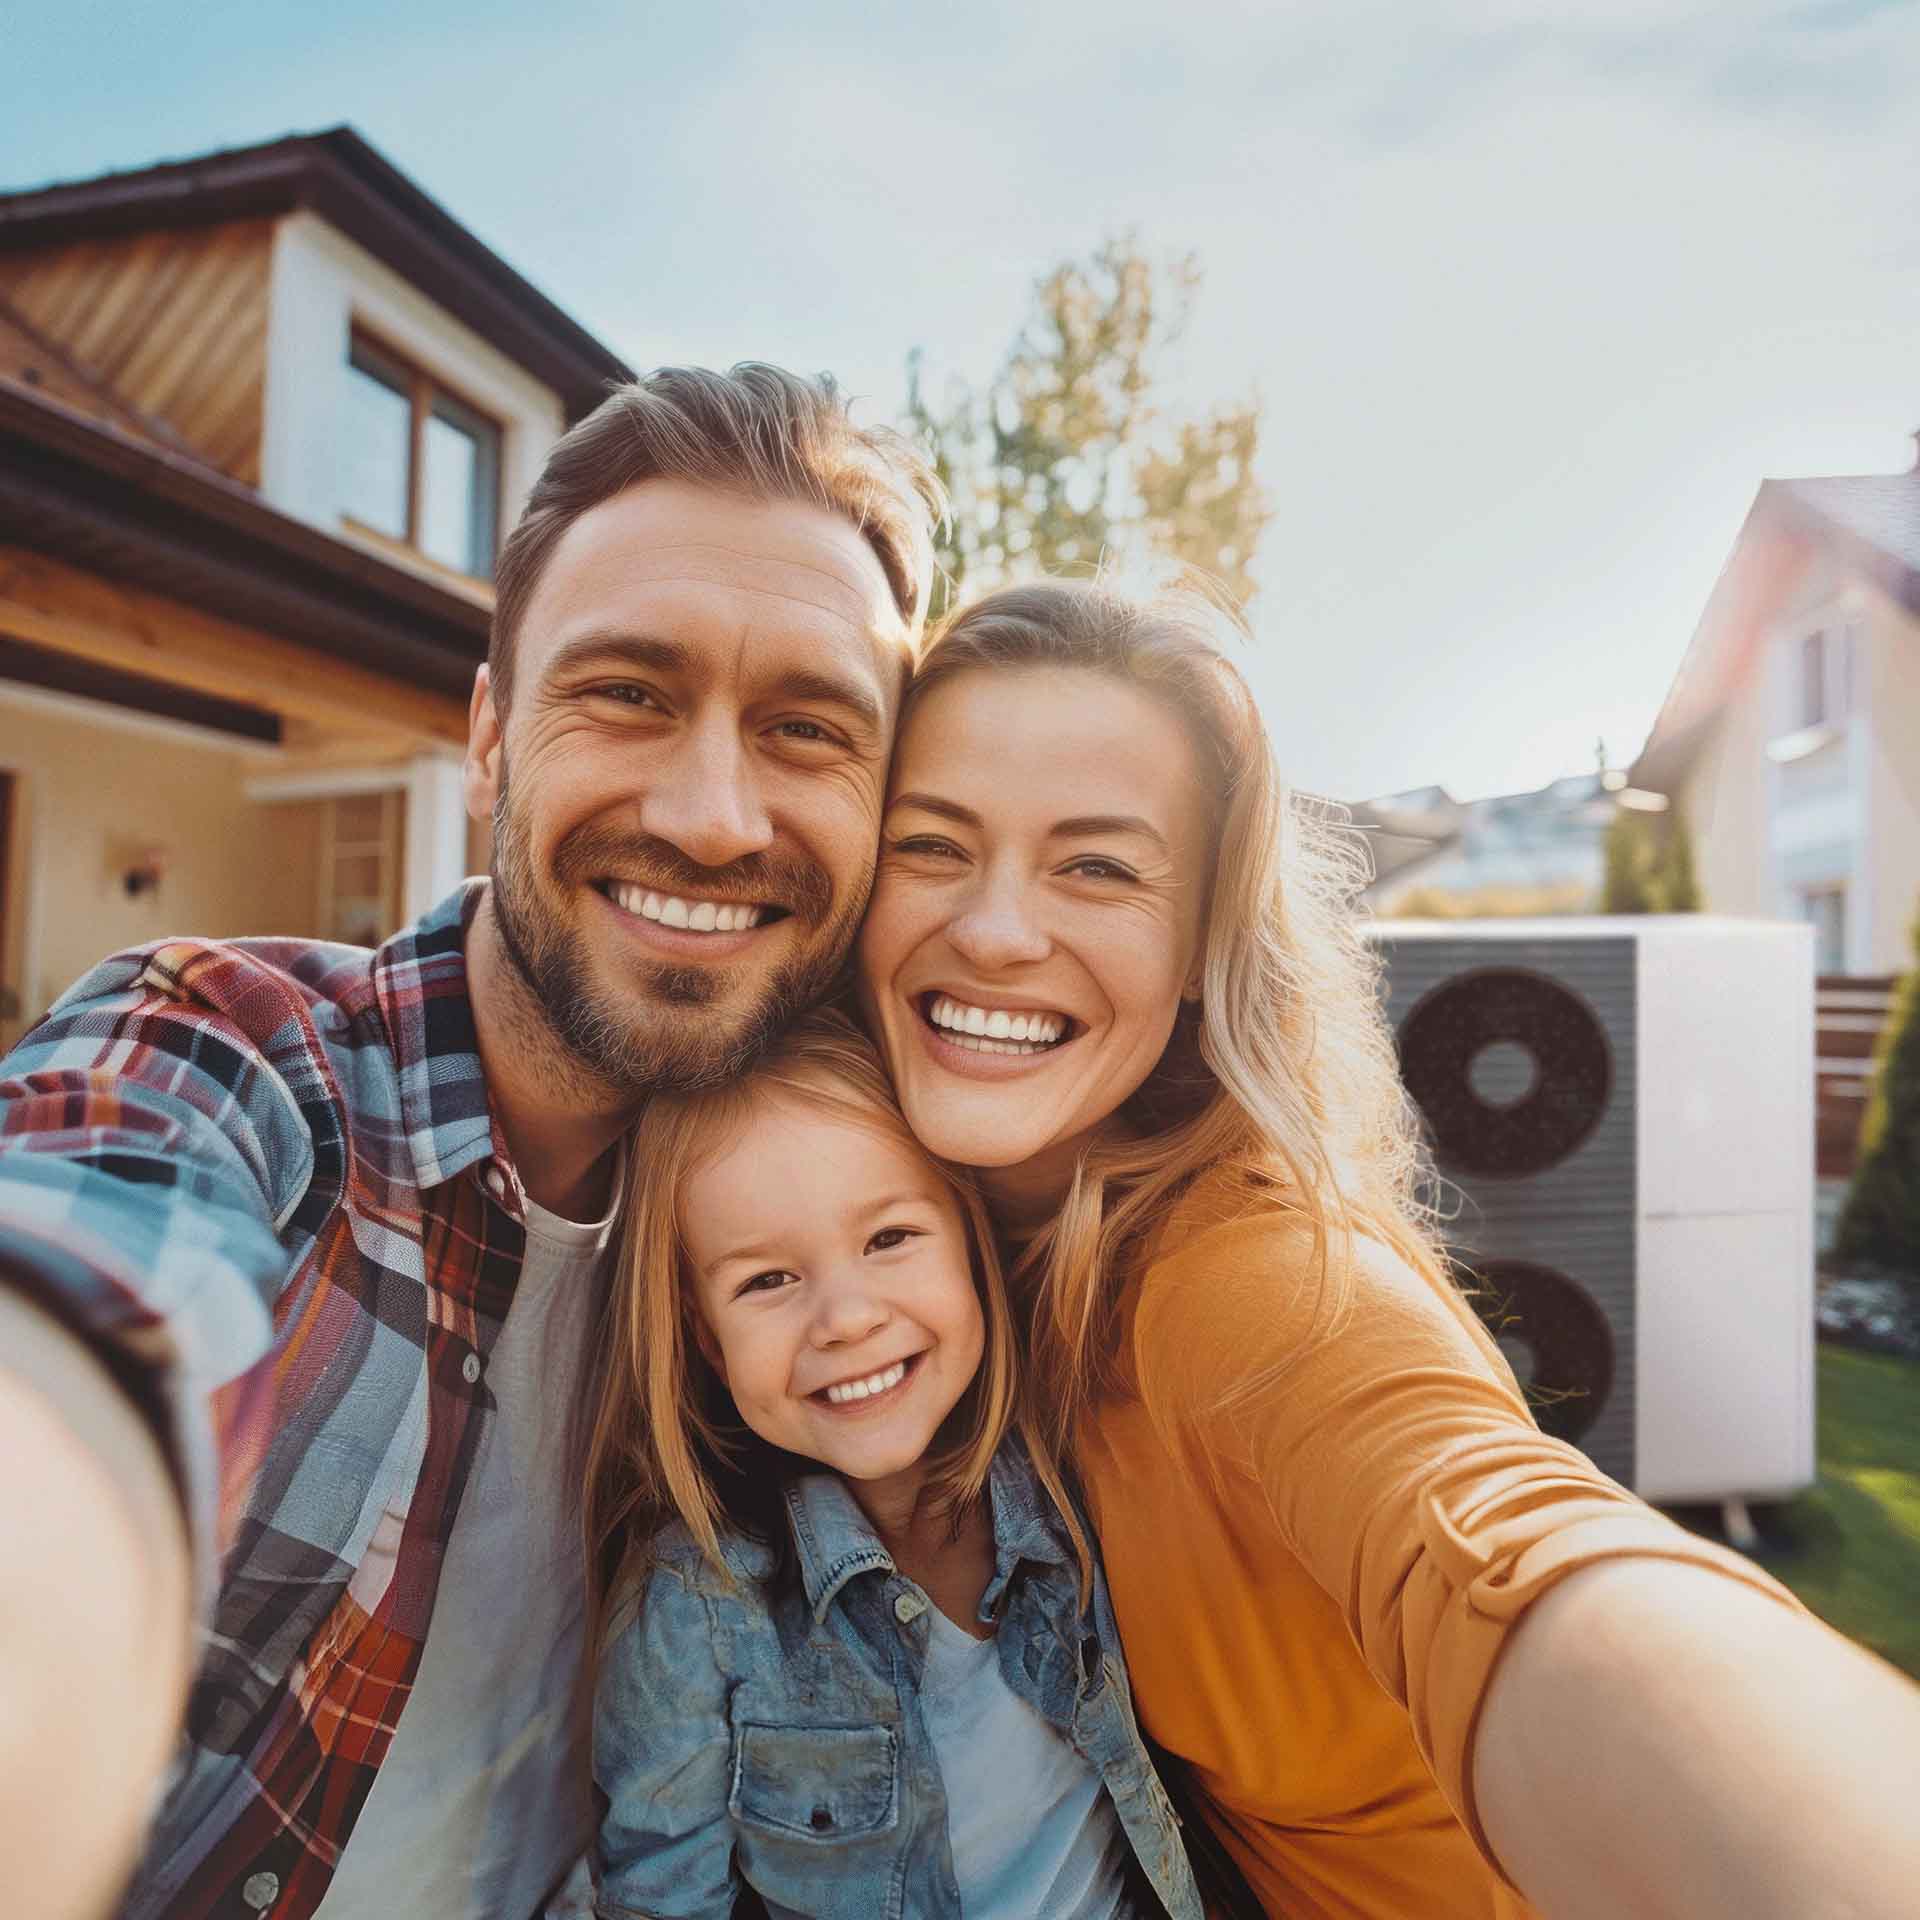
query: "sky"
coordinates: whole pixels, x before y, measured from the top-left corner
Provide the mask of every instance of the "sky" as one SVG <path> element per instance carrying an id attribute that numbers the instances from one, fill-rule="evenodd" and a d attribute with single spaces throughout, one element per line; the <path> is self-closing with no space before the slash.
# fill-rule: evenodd
<path id="1" fill-rule="evenodd" d="M 1197 410 L 1257 395 L 1264 413 L 1261 476 L 1276 510 L 1258 558 L 1249 672 L 1291 777 L 1347 799 L 1442 782 L 1461 797 L 1525 788 L 1638 751 L 1762 478 L 1906 469 L 1920 397 L 1920 0 L 1808 0 L 1789 5 L 1590 0 L 1018 0 L 764 6 L 336 0 L 331 5 L 0 0 L 0 187 L 32 186 L 347 122 L 632 366 L 756 357 L 836 373 L 876 420 L 898 413 L 908 350 L 923 349 L 934 378 L 985 379 L 1021 323 L 1036 278 L 1127 228 L 1151 251 L 1197 253 L 1206 281 L 1170 380 L 1174 405 Z"/>

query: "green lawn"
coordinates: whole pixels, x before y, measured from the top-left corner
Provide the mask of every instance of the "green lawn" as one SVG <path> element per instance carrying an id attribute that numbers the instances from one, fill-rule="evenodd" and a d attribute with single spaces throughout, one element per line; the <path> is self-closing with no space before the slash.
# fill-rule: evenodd
<path id="1" fill-rule="evenodd" d="M 1799 1499 L 1770 1511 L 1762 1522 L 1769 1545 L 1762 1562 L 1816 1612 L 1844 1632 L 1920 1679 L 1920 1364 L 1821 1344 L 1818 1350 L 1818 1485 Z"/>

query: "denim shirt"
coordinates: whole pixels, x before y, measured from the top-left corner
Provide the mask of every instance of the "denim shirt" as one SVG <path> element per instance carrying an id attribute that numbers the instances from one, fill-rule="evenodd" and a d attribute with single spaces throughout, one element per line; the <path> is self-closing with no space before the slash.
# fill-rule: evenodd
<path id="1" fill-rule="evenodd" d="M 899 1572 L 843 1482 L 826 1472 L 796 1479 L 785 1492 L 801 1579 L 770 1592 L 771 1552 L 736 1536 L 723 1539 L 731 1590 L 677 1525 L 660 1538 L 643 1606 L 606 1649 L 601 1665 L 594 1726 L 595 1776 L 610 1803 L 600 1832 L 597 1912 L 609 1920 L 727 1920 L 745 1879 L 779 1905 L 827 1920 L 961 1920 L 942 1778 L 918 1703 L 929 1632 L 929 1598 Z M 1139 1865 L 1173 1920 L 1201 1920 L 1201 1905 L 1171 1807 L 1141 1740 L 1104 1577 L 1083 1614 L 1073 1554 L 1022 1452 L 1010 1441 L 991 1468 L 995 1569 L 979 1603 L 982 1623 L 995 1623 L 999 1667 L 1010 1689 L 1071 1743 L 1101 1777 Z"/>

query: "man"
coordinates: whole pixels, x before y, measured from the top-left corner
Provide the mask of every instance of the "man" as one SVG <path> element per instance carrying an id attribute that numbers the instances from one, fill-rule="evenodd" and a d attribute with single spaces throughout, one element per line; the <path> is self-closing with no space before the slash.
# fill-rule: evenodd
<path id="1" fill-rule="evenodd" d="M 830 386 L 751 365 L 725 375 L 670 369 L 617 393 L 558 444 L 499 563 L 492 649 L 474 687 L 466 779 L 469 810 L 494 821 L 494 870 L 374 954 L 295 941 L 179 942 L 115 957 L 84 978 L 0 1067 L 0 1642 L 0 1839 L 10 1914 L 87 1915 L 108 1908 L 138 1847 L 126 1915 L 517 1916 L 536 1912 L 591 1832 L 581 1745 L 579 1560 L 567 1438 L 600 1303 L 621 1136 L 651 1089 L 723 1079 L 836 979 L 870 886 L 892 722 L 924 599 L 938 482 L 904 443 L 853 427 Z"/>

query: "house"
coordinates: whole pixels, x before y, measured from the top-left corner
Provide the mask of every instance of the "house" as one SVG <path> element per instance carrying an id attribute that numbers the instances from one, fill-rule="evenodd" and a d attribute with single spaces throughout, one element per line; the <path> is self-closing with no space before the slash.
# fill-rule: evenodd
<path id="1" fill-rule="evenodd" d="M 1367 903 L 1381 915 L 1471 917 L 1579 913 L 1597 911 L 1601 892 L 1604 835 L 1615 810 L 1619 776 L 1596 773 L 1563 777 L 1538 790 L 1462 802 L 1435 786 L 1361 803 L 1350 811 L 1373 853 L 1374 878 L 1366 893 Z"/>
<path id="2" fill-rule="evenodd" d="M 1888 975 L 1911 964 L 1910 930 L 1920 899 L 1920 472 L 1766 482 L 1761 486 L 1631 777 L 1635 786 L 1671 796 L 1691 827 L 1706 905 L 1718 913 L 1803 919 L 1817 928 L 1817 965 L 1825 974 Z"/>
<path id="3" fill-rule="evenodd" d="M 459 761 L 473 672 L 487 647 L 493 554 L 556 437 L 629 369 L 349 130 L 343 129 L 0 197 L 0 1045 L 90 962 L 112 948 L 178 930 L 374 939 L 404 922 L 486 858 L 461 806 Z"/>

